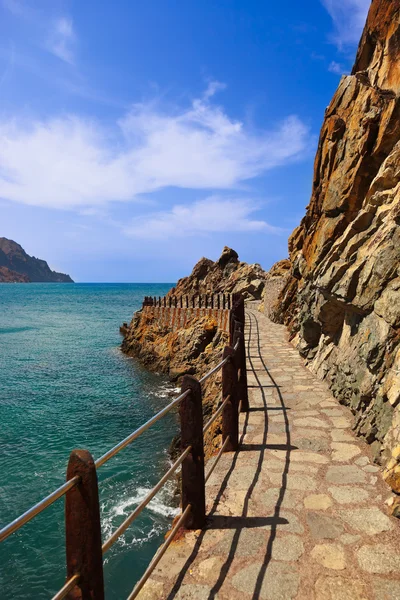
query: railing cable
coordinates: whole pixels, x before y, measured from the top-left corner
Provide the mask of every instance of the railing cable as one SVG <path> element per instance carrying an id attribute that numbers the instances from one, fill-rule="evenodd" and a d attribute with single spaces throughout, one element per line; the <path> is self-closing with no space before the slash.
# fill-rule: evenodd
<path id="1" fill-rule="evenodd" d="M 134 600 L 137 596 L 150 576 L 157 565 L 173 540 L 179 530 L 183 525 L 191 509 L 191 505 L 189 504 L 169 534 L 168 538 L 160 548 L 153 558 L 141 579 L 140 579 L 131 593 L 128 598 L 128 600 Z"/>
<path id="2" fill-rule="evenodd" d="M 231 357 L 227 357 L 218 364 L 211 370 L 199 380 L 200 385 L 201 384 L 203 383 L 216 372 L 224 366 L 229 359 Z"/>
<path id="3" fill-rule="evenodd" d="M 104 464 L 148 429 L 152 425 L 160 419 L 190 394 L 190 390 L 187 390 L 163 409 L 145 423 L 135 431 L 124 439 L 94 462 L 97 469 Z"/>
<path id="4" fill-rule="evenodd" d="M 215 460 L 207 474 L 205 476 L 205 482 L 207 482 L 218 463 L 220 459 L 225 448 L 229 442 L 230 440 L 229 436 L 227 436 L 215 459 Z"/>
<path id="5" fill-rule="evenodd" d="M 79 582 L 80 576 L 79 574 L 76 574 L 71 577 L 57 593 L 53 596 L 52 600 L 61 600 L 67 596 L 69 592 L 73 589 L 78 582 Z"/>
<path id="6" fill-rule="evenodd" d="M 32 507 L 10 523 L 2 529 L 0 531 L 0 542 L 4 541 L 9 536 L 57 500 L 63 496 L 80 482 L 80 477 L 76 476 L 59 487 Z"/>
<path id="7" fill-rule="evenodd" d="M 230 400 L 230 395 L 228 395 L 220 406 L 217 410 L 204 427 L 203 430 L 203 434 L 205 434 L 217 418 L 219 417 L 228 401 Z"/>
<path id="8" fill-rule="evenodd" d="M 129 526 L 140 514 L 147 505 L 182 463 L 191 451 L 191 446 L 189 446 L 180 456 L 167 472 L 141 503 L 137 507 L 118 528 L 105 542 L 102 547 L 103 554 L 107 551 L 124 532 Z"/>

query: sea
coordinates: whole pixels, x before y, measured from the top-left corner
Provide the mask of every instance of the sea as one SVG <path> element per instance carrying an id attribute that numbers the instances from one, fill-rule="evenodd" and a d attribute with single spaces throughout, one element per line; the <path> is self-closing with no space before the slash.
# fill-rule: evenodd
<path id="1" fill-rule="evenodd" d="M 121 352 L 119 326 L 139 309 L 144 296 L 163 296 L 173 284 L 31 284 L 0 284 L 0 525 L 4 526 L 63 483 L 70 451 L 76 448 L 89 449 L 95 460 L 169 403 L 175 390 L 164 375 L 147 371 L 133 358 L 128 357 Z M 60 499 L 0 544 L 0 597 L 15 600 L 50 599 L 65 581 L 65 548 L 64 499 Z M 141 501 L 170 465 L 168 450 L 171 440 L 178 430 L 177 414 L 173 411 L 98 470 L 103 540 L 107 538 Z M 127 597 L 155 553 L 178 510 L 175 484 L 167 484 L 113 547 L 105 554 L 104 571 L 107 600 Z"/>

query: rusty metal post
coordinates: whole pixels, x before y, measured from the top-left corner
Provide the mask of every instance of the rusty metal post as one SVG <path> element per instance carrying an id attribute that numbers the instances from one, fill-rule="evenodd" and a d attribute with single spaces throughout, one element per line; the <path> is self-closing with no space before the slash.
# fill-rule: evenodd
<path id="1" fill-rule="evenodd" d="M 241 400 L 241 412 L 249 412 L 248 386 L 247 381 L 246 358 L 244 333 L 242 326 L 239 322 L 235 321 L 235 324 L 233 338 L 233 346 L 236 345 L 237 340 L 239 340 L 239 345 L 235 355 L 235 362 L 238 372 L 238 405 Z"/>
<path id="2" fill-rule="evenodd" d="M 186 297 L 186 308 L 189 308 L 189 298 L 187 294 Z"/>
<path id="3" fill-rule="evenodd" d="M 230 312 L 229 323 L 229 342 L 232 347 L 234 347 L 234 336 L 235 322 L 236 324 L 234 313 L 233 311 Z"/>
<path id="4" fill-rule="evenodd" d="M 214 309 L 214 296 L 215 295 L 211 294 L 211 309 Z"/>
<path id="5" fill-rule="evenodd" d="M 234 302 L 233 306 L 233 310 L 235 318 L 240 323 L 244 326 L 245 324 L 245 315 L 244 300 L 241 294 L 236 294 L 235 302 Z"/>
<path id="6" fill-rule="evenodd" d="M 186 527 L 190 529 L 199 529 L 203 527 L 205 522 L 205 488 L 203 430 L 202 392 L 200 382 L 190 375 L 184 375 L 182 382 L 181 393 L 189 389 L 191 393 L 180 403 L 181 446 L 182 452 L 190 445 L 192 450 L 182 463 L 182 512 L 190 504 L 191 508 Z"/>
<path id="7" fill-rule="evenodd" d="M 66 494 L 65 511 L 67 580 L 76 574 L 80 575 L 79 581 L 68 597 L 72 600 L 104 600 L 104 588 L 101 531 L 97 476 L 96 469 L 93 458 L 87 450 L 72 450 L 67 469 L 67 480 L 77 476 L 81 478 L 81 482 Z"/>
<path id="8" fill-rule="evenodd" d="M 222 368 L 222 396 L 223 402 L 229 395 L 229 399 L 222 413 L 222 441 L 224 442 L 229 435 L 230 440 L 227 444 L 225 451 L 234 451 L 238 449 L 239 427 L 238 402 L 237 375 L 237 370 L 235 362 L 235 353 L 232 347 L 228 346 L 224 348 L 223 359 L 229 356 L 229 359 Z"/>
<path id="9" fill-rule="evenodd" d="M 218 294 L 217 299 L 217 308 L 219 311 L 220 307 L 220 294 Z"/>

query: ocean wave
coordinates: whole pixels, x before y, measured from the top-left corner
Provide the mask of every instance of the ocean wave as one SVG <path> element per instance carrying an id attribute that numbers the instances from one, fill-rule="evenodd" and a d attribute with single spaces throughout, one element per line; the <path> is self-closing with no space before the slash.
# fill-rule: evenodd
<path id="1" fill-rule="evenodd" d="M 155 390 L 150 390 L 148 393 L 149 396 L 153 396 L 159 398 L 166 398 L 171 397 L 177 394 L 179 394 L 181 388 L 172 386 L 169 384 L 164 384 L 160 386 Z"/>
<path id="2" fill-rule="evenodd" d="M 154 537 L 160 535 L 165 529 L 166 524 L 165 520 L 174 518 L 179 513 L 179 509 L 172 505 L 174 487 L 172 482 L 167 482 L 165 486 L 149 503 L 144 510 L 149 512 L 152 515 L 150 528 L 141 526 L 140 519 L 135 521 L 128 536 L 124 535 L 119 538 L 118 542 L 120 546 L 133 545 L 142 545 Z M 108 538 L 112 533 L 133 511 L 148 495 L 152 488 L 142 486 L 137 488 L 134 495 L 130 496 L 126 496 L 110 507 L 107 501 L 103 503 L 101 507 L 102 517 L 102 528 L 105 538 Z"/>

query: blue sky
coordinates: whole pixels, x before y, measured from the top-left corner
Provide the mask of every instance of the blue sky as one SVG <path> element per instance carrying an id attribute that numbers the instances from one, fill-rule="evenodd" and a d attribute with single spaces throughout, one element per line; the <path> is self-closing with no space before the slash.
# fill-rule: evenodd
<path id="1" fill-rule="evenodd" d="M 310 196 L 314 155 L 324 112 L 343 74 L 349 73 L 369 6 L 369 0 L 287 0 L 279 3 L 250 0 L 84 0 L 0 0 L 0 234 L 20 242 L 28 253 L 47 259 L 52 267 L 69 273 L 77 281 L 173 281 L 189 272 L 201 255 L 217 259 L 224 244 L 236 248 L 242 260 L 261 263 L 265 269 L 287 255 L 287 237 L 302 217 Z"/>

